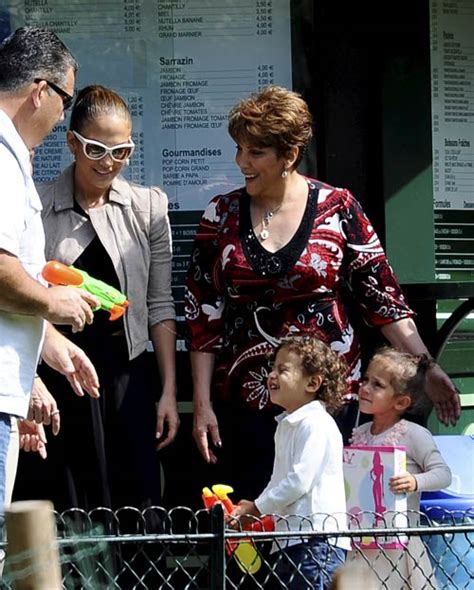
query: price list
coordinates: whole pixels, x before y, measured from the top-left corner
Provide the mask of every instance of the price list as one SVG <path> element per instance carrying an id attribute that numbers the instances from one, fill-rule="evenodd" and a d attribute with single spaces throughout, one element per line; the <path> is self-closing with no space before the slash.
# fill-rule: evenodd
<path id="1" fill-rule="evenodd" d="M 272 36 L 274 29 L 274 4 L 281 4 L 276 0 L 245 0 L 239 3 L 232 0 L 189 0 L 185 2 L 177 0 L 157 0 L 154 21 L 159 38 L 167 39 L 232 37 L 249 38 Z"/>
<path id="2" fill-rule="evenodd" d="M 162 184 L 169 195 L 181 207 L 184 202 L 191 202 L 201 210 L 215 194 L 226 192 L 242 183 L 242 177 L 234 162 L 235 147 L 227 134 L 227 120 L 230 109 L 242 98 L 273 83 L 291 87 L 291 51 L 289 25 L 289 2 L 285 0 L 247 0 L 239 4 L 229 0 L 191 0 L 187 2 L 171 1 L 157 3 L 155 12 L 161 50 L 157 61 L 159 69 L 160 126 L 162 142 Z"/>
<path id="3" fill-rule="evenodd" d="M 226 192 L 243 181 L 234 161 L 234 146 L 226 131 L 228 112 L 240 99 L 273 83 L 291 87 L 290 0 L 245 0 L 240 3 L 229 0 L 103 0 L 99 3 L 94 0 L 14 0 L 6 3 L 10 10 L 11 29 L 25 24 L 50 28 L 63 38 L 79 61 L 78 88 L 93 82 L 113 88 L 126 97 L 132 114 L 137 148 L 125 174 L 136 182 L 159 184 L 168 192 L 174 210 L 203 209 L 215 192 Z M 39 180 L 51 180 L 71 159 L 62 133 L 68 121 L 56 128 L 37 153 L 37 172 Z"/>
<path id="4" fill-rule="evenodd" d="M 143 97 L 137 94 L 133 94 L 126 96 L 123 94 L 128 106 L 133 122 L 133 130 L 132 139 L 135 144 L 135 149 L 128 165 L 123 171 L 124 176 L 133 182 L 140 184 L 144 184 L 146 179 L 145 170 L 145 152 L 144 148 L 145 144 L 143 128 Z"/>
<path id="5" fill-rule="evenodd" d="M 68 147 L 66 138 L 67 126 L 59 123 L 45 141 L 35 149 L 35 154 L 33 162 L 33 169 L 35 181 L 40 182 L 46 182 L 55 180 L 59 174 L 73 161 Z"/>
<path id="6" fill-rule="evenodd" d="M 142 15 L 141 10 L 142 0 L 103 0 L 99 3 L 95 0 L 79 0 L 68 2 L 61 0 L 24 0 L 20 9 L 20 16 L 23 11 L 23 24 L 49 28 L 61 35 L 68 34 L 92 36 L 91 35 L 135 34 L 140 32 L 142 27 Z"/>
<path id="7" fill-rule="evenodd" d="M 474 2 L 467 0 L 431 0 L 431 63 L 433 162 L 433 177 L 435 220 L 435 254 L 437 278 L 441 280 L 474 280 L 474 43 L 472 33 L 474 29 Z"/>
<path id="8" fill-rule="evenodd" d="M 196 228 L 202 211 L 213 196 L 227 192 L 242 184 L 242 176 L 235 163 L 235 145 L 226 131 L 229 110 L 242 98 L 271 84 L 291 87 L 290 0 L 105 0 L 5 0 L 2 6 L 8 13 L 4 23 L 12 30 L 25 24 L 46 27 L 56 32 L 71 49 L 80 64 L 77 81 L 78 89 L 90 84 L 101 84 L 115 90 L 126 100 L 133 119 L 133 139 L 137 148 L 122 173 L 135 183 L 160 185 L 168 195 L 173 235 L 173 288 L 179 316 L 182 315 L 182 286 Z M 34 163 L 36 181 L 52 181 L 73 161 L 66 143 L 67 119 L 58 125 L 36 152 Z"/>
<path id="9" fill-rule="evenodd" d="M 255 22 L 256 30 L 256 34 L 259 36 L 272 35 L 273 31 L 273 10 L 272 1 L 257 0 L 256 5 L 256 18 Z"/>
<path id="10" fill-rule="evenodd" d="M 259 64 L 257 67 L 257 86 L 259 90 L 260 90 L 266 86 L 274 84 L 275 80 L 274 71 L 274 64 Z"/>
<path id="11" fill-rule="evenodd" d="M 200 220 L 202 212 L 201 210 L 189 211 L 170 211 L 169 215 L 172 232 L 173 254 L 172 290 L 177 309 L 178 320 L 184 320 L 184 286 L 196 230 Z"/>

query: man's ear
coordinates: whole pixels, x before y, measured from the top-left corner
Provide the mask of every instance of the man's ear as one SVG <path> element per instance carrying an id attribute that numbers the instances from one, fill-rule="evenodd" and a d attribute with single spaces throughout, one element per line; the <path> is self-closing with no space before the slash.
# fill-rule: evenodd
<path id="1" fill-rule="evenodd" d="M 35 108 L 40 108 L 43 94 L 48 91 L 48 86 L 45 81 L 41 80 L 40 82 L 36 83 L 34 88 L 32 90 L 30 95 Z"/>
<path id="2" fill-rule="evenodd" d="M 410 396 L 406 395 L 400 395 L 402 396 L 398 396 L 395 405 L 395 409 L 401 412 L 404 412 L 408 410 L 412 404 L 412 400 Z"/>
<path id="3" fill-rule="evenodd" d="M 321 375 L 314 375 L 312 376 L 311 376 L 306 387 L 307 391 L 313 394 L 317 392 L 320 388 L 323 380 Z"/>

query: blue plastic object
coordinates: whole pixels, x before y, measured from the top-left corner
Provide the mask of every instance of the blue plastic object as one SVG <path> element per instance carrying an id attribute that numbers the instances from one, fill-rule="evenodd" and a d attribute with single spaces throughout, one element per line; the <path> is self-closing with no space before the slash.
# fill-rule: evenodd
<path id="1" fill-rule="evenodd" d="M 442 520 L 446 515 L 448 511 L 465 512 L 474 509 L 474 436 L 466 435 L 439 435 L 433 437 L 444 459 L 452 471 L 452 482 L 450 486 L 443 490 L 432 492 L 422 492 L 420 507 L 421 511 L 426 513 L 429 518 L 435 520 Z"/>
<path id="2" fill-rule="evenodd" d="M 421 497 L 420 508 L 427 516 L 432 525 L 445 525 L 468 524 L 474 522 L 474 437 L 469 435 L 441 435 L 433 437 L 444 459 L 451 469 L 453 477 L 451 485 L 446 489 L 435 492 L 424 492 Z M 444 590 L 455 590 L 474 587 L 474 552 L 472 548 L 474 541 L 474 535 L 470 533 L 465 534 L 455 533 L 456 534 L 430 535 L 423 538 L 428 550 L 438 584 Z"/>

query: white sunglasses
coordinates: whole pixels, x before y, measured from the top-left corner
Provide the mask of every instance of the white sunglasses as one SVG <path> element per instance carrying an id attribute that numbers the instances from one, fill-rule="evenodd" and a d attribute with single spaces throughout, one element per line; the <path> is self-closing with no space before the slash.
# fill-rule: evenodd
<path id="1" fill-rule="evenodd" d="M 81 142 L 85 156 L 89 159 L 94 160 L 99 160 L 108 155 L 115 161 L 121 163 L 130 158 L 134 151 L 135 145 L 131 138 L 128 142 L 115 145 L 116 146 L 109 147 L 98 141 L 89 139 L 84 137 L 74 130 L 72 132 L 77 139 Z"/>

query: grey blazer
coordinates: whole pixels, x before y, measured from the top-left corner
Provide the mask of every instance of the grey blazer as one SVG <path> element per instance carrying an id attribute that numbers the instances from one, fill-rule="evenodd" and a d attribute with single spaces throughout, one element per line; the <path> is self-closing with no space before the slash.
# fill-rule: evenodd
<path id="1" fill-rule="evenodd" d="M 43 204 L 43 219 L 46 237 L 46 260 L 55 259 L 69 265 L 74 262 L 97 235 L 111 258 L 120 283 L 121 291 L 126 294 L 130 303 L 124 318 L 124 324 L 130 359 L 134 358 L 145 350 L 149 337 L 148 328 L 161 321 L 176 318 L 171 288 L 171 262 L 172 258 L 171 233 L 168 215 L 168 200 L 166 194 L 157 187 L 143 187 L 129 182 L 121 176 L 115 178 L 110 189 L 109 200 L 105 205 L 89 210 L 90 220 L 74 212 L 73 164 L 54 181 L 36 185 Z"/>

